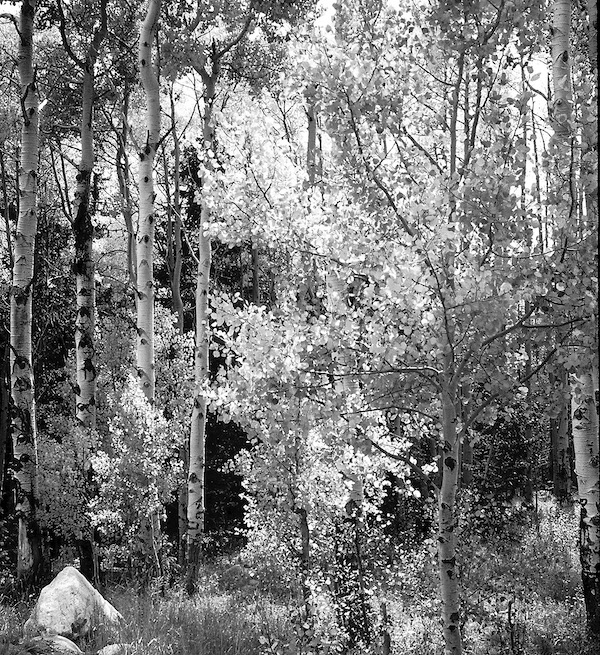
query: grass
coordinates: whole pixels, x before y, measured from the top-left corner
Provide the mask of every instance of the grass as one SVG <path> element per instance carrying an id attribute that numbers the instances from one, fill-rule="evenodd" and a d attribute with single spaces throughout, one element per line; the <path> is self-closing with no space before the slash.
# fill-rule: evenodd
<path id="1" fill-rule="evenodd" d="M 580 593 L 576 537 L 578 523 L 575 514 L 548 502 L 541 504 L 536 520 L 525 526 L 518 538 L 508 544 L 500 538 L 484 542 L 463 536 L 462 576 L 465 655 L 596 655 L 598 646 L 586 637 L 583 602 Z M 164 588 L 158 583 L 143 591 L 131 587 L 113 586 L 105 594 L 126 619 L 119 636 L 96 634 L 80 647 L 89 654 L 112 640 L 130 644 L 129 655 L 289 655 L 297 653 L 295 635 L 298 623 L 293 620 L 296 608 L 293 595 L 282 586 L 266 560 L 263 570 L 222 565 L 207 567 L 198 595 L 191 599 L 178 587 Z M 382 580 L 372 599 L 373 617 L 379 614 L 380 603 L 385 600 L 393 653 L 404 655 L 438 655 L 442 652 L 435 561 L 429 544 L 402 556 L 390 576 Z M 350 655 L 353 651 L 345 648 L 331 628 L 337 612 L 327 591 L 316 592 L 316 632 L 321 653 Z M 0 604 L 0 655 L 12 653 L 29 610 L 28 604 Z M 371 647 L 354 648 L 354 655 L 381 654 L 381 639 L 377 637 Z"/>

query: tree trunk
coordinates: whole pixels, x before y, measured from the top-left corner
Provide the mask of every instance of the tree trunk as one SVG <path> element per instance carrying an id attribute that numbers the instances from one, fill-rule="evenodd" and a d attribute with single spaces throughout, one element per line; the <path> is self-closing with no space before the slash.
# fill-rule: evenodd
<path id="1" fill-rule="evenodd" d="M 38 128 L 38 114 L 39 102 L 33 64 L 33 37 L 36 0 L 22 0 L 19 23 L 20 40 L 18 58 L 23 116 L 19 178 L 20 204 L 14 247 L 14 261 L 11 294 L 10 358 L 11 374 L 13 459 L 12 467 L 16 490 L 16 513 L 18 520 L 17 576 L 24 585 L 28 584 L 36 573 L 41 561 L 40 537 L 36 517 L 37 440 L 31 332 L 32 324 L 32 290 L 34 278 L 34 258 L 37 223 L 36 203 L 39 135 Z"/>
<path id="2" fill-rule="evenodd" d="M 457 420 L 454 389 L 445 387 L 442 392 L 442 425 L 444 442 L 442 460 L 442 479 L 438 502 L 438 553 L 442 606 L 442 625 L 445 644 L 444 655 L 460 655 L 462 648 L 460 625 L 460 608 L 456 558 L 456 546 L 458 519 L 456 504 L 460 469 L 459 463 L 460 443 L 456 429 Z"/>
<path id="3" fill-rule="evenodd" d="M 260 259 L 258 247 L 256 243 L 251 243 L 252 269 L 252 302 L 256 305 L 260 304 Z"/>
<path id="4" fill-rule="evenodd" d="M 96 428 L 96 353 L 94 337 L 95 317 L 95 265 L 93 256 L 92 189 L 92 176 L 95 159 L 93 121 L 95 94 L 94 69 L 100 46 L 107 33 L 106 0 L 101 0 L 99 6 L 101 17 L 100 24 L 94 35 L 84 61 L 79 60 L 68 45 L 67 29 L 61 9 L 61 35 L 68 51 L 83 71 L 82 110 L 80 130 L 81 148 L 81 157 L 77 175 L 72 215 L 75 246 L 75 257 L 73 266 L 76 278 L 76 321 L 75 326 L 76 384 L 76 417 L 81 426 L 89 430 Z M 77 545 L 79 551 L 81 572 L 93 583 L 98 566 L 96 561 L 92 530 L 88 529 L 88 534 L 80 534 Z M 92 478 L 91 466 L 88 465 L 88 480 Z"/>
<path id="5" fill-rule="evenodd" d="M 195 364 L 194 369 L 195 378 L 194 401 L 192 415 L 189 448 L 187 519 L 188 554 L 187 587 L 189 594 L 195 591 L 197 577 L 202 555 L 205 516 L 205 441 L 207 410 L 206 387 L 209 380 L 209 295 L 211 260 L 211 241 L 205 231 L 209 218 L 209 210 L 204 195 L 202 201 L 199 234 L 199 251 L 195 302 L 196 306 Z M 203 145 L 205 152 L 216 153 L 212 115 L 216 82 L 218 75 L 218 62 L 213 62 L 213 72 L 209 75 L 205 70 L 201 71 L 204 87 Z M 203 194 L 206 190 L 206 184 L 203 184 Z"/>
<path id="6" fill-rule="evenodd" d="M 208 302 L 211 260 L 211 247 L 210 238 L 204 234 L 204 226 L 208 217 L 208 211 L 203 203 L 199 240 L 199 257 L 196 292 L 196 326 L 194 403 L 192 415 L 189 452 L 188 495 L 187 513 L 188 555 L 188 589 L 193 591 L 201 558 L 205 516 L 205 440 L 207 404 L 205 388 L 209 378 L 209 306 Z"/>
<path id="7" fill-rule="evenodd" d="M 166 259 L 169 275 L 171 290 L 173 310 L 177 316 L 178 329 L 180 334 L 184 334 L 184 308 L 181 293 L 182 255 L 182 233 L 181 210 L 180 177 L 180 144 L 175 117 L 175 105 L 172 85 L 170 91 L 170 104 L 171 114 L 170 118 L 173 141 L 173 156 L 174 160 L 173 181 L 173 193 L 171 194 L 168 177 L 167 158 L 163 148 L 163 157 L 165 180 L 165 188 L 167 199 L 167 254 Z"/>
<path id="8" fill-rule="evenodd" d="M 139 154 L 139 212 L 136 255 L 137 259 L 137 345 L 136 354 L 137 370 L 140 386 L 149 403 L 154 406 L 155 394 L 154 333 L 154 299 L 153 254 L 155 225 L 154 206 L 154 174 L 153 167 L 159 139 L 160 125 L 160 102 L 158 77 L 153 67 L 152 46 L 156 35 L 161 5 L 160 0 L 149 0 L 145 19 L 142 26 L 139 43 L 139 58 L 140 76 L 146 100 L 146 141 Z M 158 514 L 142 517 L 143 526 L 150 542 L 148 546 L 153 555 L 158 574 L 161 574 L 160 539 L 160 523 Z"/>
<path id="9" fill-rule="evenodd" d="M 590 367 L 571 376 L 572 396 L 572 419 L 573 439 L 579 498 L 581 507 L 580 524 L 580 556 L 582 568 L 582 582 L 588 626 L 591 631 L 600 634 L 600 494 L 599 471 L 599 425 L 592 371 Z"/>
<path id="10" fill-rule="evenodd" d="M 4 152 L 2 148 L 0 151 L 0 172 L 2 183 L 2 189 L 4 208 L 4 224 L 6 239 L 6 245 L 9 263 L 11 270 L 14 265 L 12 248 L 11 227 L 11 207 L 15 207 L 9 201 L 8 197 L 7 182 L 7 178 L 4 157 Z"/>
<path id="11" fill-rule="evenodd" d="M 597 49 L 598 45 L 597 38 L 598 40 L 597 23 L 597 0 L 587 0 L 588 11 L 589 15 L 589 55 L 592 72 L 597 78 L 598 70 L 598 53 Z"/>
<path id="12" fill-rule="evenodd" d="M 569 433 L 568 429 L 569 415 L 569 409 L 566 401 L 563 400 L 557 417 L 552 419 L 550 424 L 551 428 L 552 477 L 553 481 L 553 493 L 556 499 L 562 504 L 569 500 L 571 491 L 570 487 L 572 464 L 569 449 Z M 568 382 L 563 368 L 559 378 L 562 385 L 566 386 Z"/>
<path id="13" fill-rule="evenodd" d="M 146 99 L 146 141 L 140 152 L 139 179 L 139 215 L 137 241 L 137 349 L 136 354 L 137 370 L 141 388 L 150 403 L 154 403 L 155 383 L 154 356 L 154 299 L 153 254 L 155 223 L 154 208 L 154 177 L 153 166 L 159 139 L 160 123 L 159 81 L 153 67 L 152 48 L 157 29 L 161 4 L 160 0 L 149 0 L 145 19 L 141 30 L 139 46 L 139 57 L 140 75 Z"/>
<path id="14" fill-rule="evenodd" d="M 571 121 L 572 117 L 572 94 L 571 71 L 569 49 L 571 14 L 571 0 L 554 0 L 553 26 L 551 31 L 552 37 L 551 45 L 554 99 L 552 109 L 553 127 L 557 135 L 563 137 L 571 135 L 572 131 Z"/>
<path id="15" fill-rule="evenodd" d="M 595 398 L 594 375 L 597 371 L 597 364 L 592 362 L 588 352 L 581 360 L 576 371 L 571 374 L 571 411 L 574 452 L 578 491 L 581 508 L 580 531 L 580 558 L 582 566 L 582 582 L 588 627 L 592 632 L 600 633 L 600 527 L 599 504 L 600 498 L 598 414 Z M 563 140 L 564 157 L 572 170 L 570 157 L 574 138 L 572 127 L 572 89 L 569 51 L 571 12 L 571 0 L 554 0 L 552 36 L 553 86 L 554 96 L 553 126 L 557 137 Z M 585 217 L 590 225 L 596 223 L 597 210 L 591 193 L 586 190 L 586 203 L 589 216 Z M 574 209 L 572 204 L 567 229 L 573 232 L 583 229 L 583 220 L 578 226 L 573 219 Z M 569 180 L 572 198 L 578 197 L 577 181 L 574 173 L 570 169 Z M 592 137 L 584 134 L 584 147 L 597 147 L 597 128 Z M 597 345 L 593 350 L 597 354 Z"/>
<path id="16" fill-rule="evenodd" d="M 6 467 L 8 452 L 9 426 L 10 424 L 8 373 L 9 350 L 7 343 L 0 365 L 0 505 L 3 497 Z"/>
<path id="17" fill-rule="evenodd" d="M 306 111 L 308 122 L 307 160 L 307 181 L 305 187 L 311 189 L 315 185 L 316 177 L 316 153 L 317 131 L 317 126 L 315 108 L 315 101 L 316 87 L 312 83 L 307 89 L 305 93 L 307 102 L 307 107 Z"/>
<path id="18" fill-rule="evenodd" d="M 116 156 L 116 167 L 121 203 L 121 212 L 124 219 L 127 232 L 127 262 L 129 278 L 132 289 L 136 290 L 135 298 L 137 303 L 137 265 L 136 236 L 133 223 L 133 203 L 130 190 L 130 170 L 127 152 L 128 132 L 127 118 L 128 114 L 130 93 L 127 80 L 125 80 L 125 87 L 123 95 L 122 112 L 122 128 L 117 133 L 117 140 L 118 144 Z"/>
<path id="19" fill-rule="evenodd" d="M 82 109 L 80 132 L 81 142 L 81 158 L 77 176 L 73 213 L 73 226 L 75 241 L 75 252 L 74 269 L 76 277 L 77 299 L 77 310 L 75 334 L 77 386 L 76 397 L 76 417 L 84 428 L 96 428 L 96 377 L 94 336 L 95 316 L 95 266 L 93 258 L 93 230 L 91 204 L 91 182 L 95 158 L 94 146 L 93 117 L 95 94 L 94 70 L 99 48 L 107 33 L 106 0 L 102 0 L 99 5 L 101 14 L 101 25 L 96 31 L 84 62 L 75 62 L 81 64 L 83 72 Z M 66 39 L 66 26 L 62 25 L 63 38 Z"/>

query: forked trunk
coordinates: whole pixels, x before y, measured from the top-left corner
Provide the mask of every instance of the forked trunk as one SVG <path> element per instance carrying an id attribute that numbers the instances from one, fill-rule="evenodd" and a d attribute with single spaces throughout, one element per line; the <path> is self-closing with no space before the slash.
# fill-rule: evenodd
<path id="1" fill-rule="evenodd" d="M 11 391 L 12 399 L 13 477 L 16 488 L 16 512 L 18 524 L 17 576 L 25 586 L 35 574 L 41 562 L 40 538 L 36 518 L 36 486 L 37 462 L 36 417 L 31 335 L 32 321 L 32 296 L 34 269 L 34 258 L 37 223 L 36 205 L 39 133 L 38 128 L 38 115 L 39 101 L 33 64 L 33 37 L 36 0 L 23 0 L 20 13 L 18 65 L 21 85 L 22 115 L 21 149 L 19 179 L 20 204 L 18 221 L 14 243 L 14 261 L 11 294 L 10 346 Z"/>

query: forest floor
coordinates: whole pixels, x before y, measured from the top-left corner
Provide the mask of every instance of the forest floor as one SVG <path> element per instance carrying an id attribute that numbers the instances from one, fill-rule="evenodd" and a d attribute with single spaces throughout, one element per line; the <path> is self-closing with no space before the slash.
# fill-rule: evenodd
<path id="1" fill-rule="evenodd" d="M 548 502 L 542 504 L 531 521 L 508 538 L 506 533 L 497 538 L 465 540 L 462 573 L 465 655 L 597 655 L 599 647 L 586 637 L 583 603 L 581 598 L 576 538 L 578 520 L 575 512 Z M 232 564 L 231 559 L 207 566 L 198 594 L 190 599 L 179 586 L 167 587 L 158 581 L 143 590 L 117 584 L 105 590 L 105 595 L 122 613 L 126 621 L 118 641 L 132 645 L 127 652 L 133 655 L 288 655 L 295 652 L 295 603 L 277 568 L 264 561 L 258 566 Z M 388 578 L 373 595 L 372 607 L 387 606 L 392 655 L 439 655 L 442 651 L 436 576 L 430 544 L 403 554 Z M 383 652 L 381 639 L 374 638 L 372 645 L 338 650 L 331 628 L 336 611 L 324 597 L 316 600 L 319 618 L 316 630 L 317 648 L 301 652 L 373 654 Z M 10 645 L 19 641 L 21 628 L 31 609 L 32 601 L 0 604 L 0 655 L 18 652 Z M 107 642 L 105 636 L 99 635 L 81 646 L 88 653 L 93 653 Z"/>

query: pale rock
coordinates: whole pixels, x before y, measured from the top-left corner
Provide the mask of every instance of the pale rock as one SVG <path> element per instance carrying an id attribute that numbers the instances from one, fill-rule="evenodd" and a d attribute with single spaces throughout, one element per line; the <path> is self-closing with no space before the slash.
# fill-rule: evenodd
<path id="1" fill-rule="evenodd" d="M 50 584 L 43 588 L 31 616 L 24 625 L 24 637 L 39 635 L 55 634 L 71 638 L 76 638 L 87 634 L 93 628 L 105 627 L 111 629 L 116 629 L 122 620 L 121 614 L 107 601 L 103 597 L 79 571 L 73 567 L 68 566 L 60 572 Z"/>
<path id="2" fill-rule="evenodd" d="M 84 654 L 75 643 L 66 637 L 58 635 L 46 635 L 41 637 L 35 637 L 27 642 L 26 646 L 28 653 L 42 653 L 45 655 L 62 655 L 70 653 Z"/>
<path id="3" fill-rule="evenodd" d="M 127 644 L 110 644 L 101 649 L 97 653 L 97 655 L 126 655 L 127 651 Z"/>

